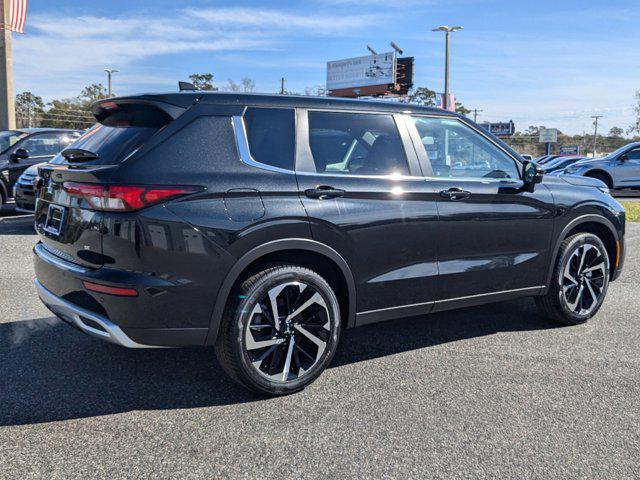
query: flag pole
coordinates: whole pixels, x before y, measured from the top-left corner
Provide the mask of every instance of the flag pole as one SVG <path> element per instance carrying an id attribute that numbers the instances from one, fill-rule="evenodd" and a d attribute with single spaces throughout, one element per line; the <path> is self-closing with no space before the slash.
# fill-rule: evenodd
<path id="1" fill-rule="evenodd" d="M 13 70 L 11 40 L 11 30 L 8 28 L 2 28 L 0 32 L 0 130 L 16 129 L 14 96 L 13 85 Z M 7 25 L 10 17 L 9 6 L 10 0 L 0 0 L 2 7 L 0 10 L 0 25 Z"/>

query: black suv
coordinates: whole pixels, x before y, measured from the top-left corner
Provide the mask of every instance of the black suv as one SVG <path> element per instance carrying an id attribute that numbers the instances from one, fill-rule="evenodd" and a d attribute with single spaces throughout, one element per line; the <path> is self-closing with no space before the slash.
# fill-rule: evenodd
<path id="1" fill-rule="evenodd" d="M 625 212 L 597 179 L 567 176 L 542 178 L 541 169 L 465 118 L 446 111 L 402 104 L 320 98 L 191 92 L 118 98 L 97 102 L 92 109 L 99 123 L 63 153 L 64 163 L 41 167 L 35 221 L 40 240 L 35 249 L 36 284 L 41 299 L 58 317 L 93 336 L 128 347 L 214 345 L 219 361 L 231 377 L 252 390 L 280 395 L 302 389 L 319 376 L 335 354 L 341 330 L 369 323 L 533 295 L 544 316 L 567 325 L 585 322 L 599 310 L 610 282 L 620 275 L 624 254 Z"/>

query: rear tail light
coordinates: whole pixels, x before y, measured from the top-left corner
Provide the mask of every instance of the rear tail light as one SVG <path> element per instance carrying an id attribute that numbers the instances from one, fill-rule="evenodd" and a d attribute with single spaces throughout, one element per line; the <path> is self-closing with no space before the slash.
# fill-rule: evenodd
<path id="1" fill-rule="evenodd" d="M 118 211 L 125 212 L 138 210 L 185 195 L 196 193 L 203 190 L 201 187 L 169 186 L 141 186 L 111 185 L 69 182 L 64 182 L 63 189 L 69 196 L 84 199 L 92 209 L 103 211 Z"/>

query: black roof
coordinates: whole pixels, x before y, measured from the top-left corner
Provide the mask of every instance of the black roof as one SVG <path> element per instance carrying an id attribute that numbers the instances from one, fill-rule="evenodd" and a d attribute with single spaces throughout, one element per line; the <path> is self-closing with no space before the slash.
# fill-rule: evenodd
<path id="1" fill-rule="evenodd" d="M 106 99 L 96 103 L 123 100 L 131 101 L 135 99 L 167 103 L 178 107 L 187 108 L 198 101 L 205 104 L 244 105 L 282 107 L 323 108 L 334 108 L 364 111 L 386 111 L 394 113 L 408 112 L 435 113 L 442 115 L 458 116 L 458 114 L 448 111 L 431 107 L 425 107 L 414 104 L 388 101 L 338 98 L 333 97 L 290 95 L 243 93 L 210 92 L 200 91 L 180 92 L 136 95 Z"/>

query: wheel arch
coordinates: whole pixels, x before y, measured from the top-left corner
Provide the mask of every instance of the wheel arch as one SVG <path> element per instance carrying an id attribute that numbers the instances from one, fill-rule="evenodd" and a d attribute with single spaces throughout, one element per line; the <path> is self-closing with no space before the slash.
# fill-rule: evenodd
<path id="1" fill-rule="evenodd" d="M 610 278 L 613 278 L 618 257 L 621 254 L 619 250 L 619 236 L 615 227 L 612 222 L 603 216 L 592 214 L 588 214 L 577 217 L 568 223 L 557 237 L 548 272 L 546 286 L 550 285 L 558 252 L 563 241 L 568 237 L 578 232 L 592 233 L 599 237 L 604 243 L 612 265 L 610 265 Z"/>
<path id="2" fill-rule="evenodd" d="M 231 293 L 240 281 L 254 270 L 258 270 L 262 266 L 277 263 L 290 263 L 308 267 L 313 269 L 323 276 L 331 285 L 340 301 L 343 327 L 351 327 L 355 325 L 356 302 L 356 291 L 355 282 L 350 267 L 341 255 L 330 247 L 322 243 L 308 239 L 282 239 L 272 241 L 259 246 L 251 250 L 238 259 L 225 278 L 217 295 L 206 341 L 207 346 L 215 343 L 221 321 Z"/>
<path id="3" fill-rule="evenodd" d="M 614 188 L 614 183 L 613 176 L 608 171 L 601 169 L 595 169 L 587 171 L 583 176 L 589 177 L 593 177 L 595 175 L 601 175 L 608 179 L 608 184 L 609 188 Z"/>

